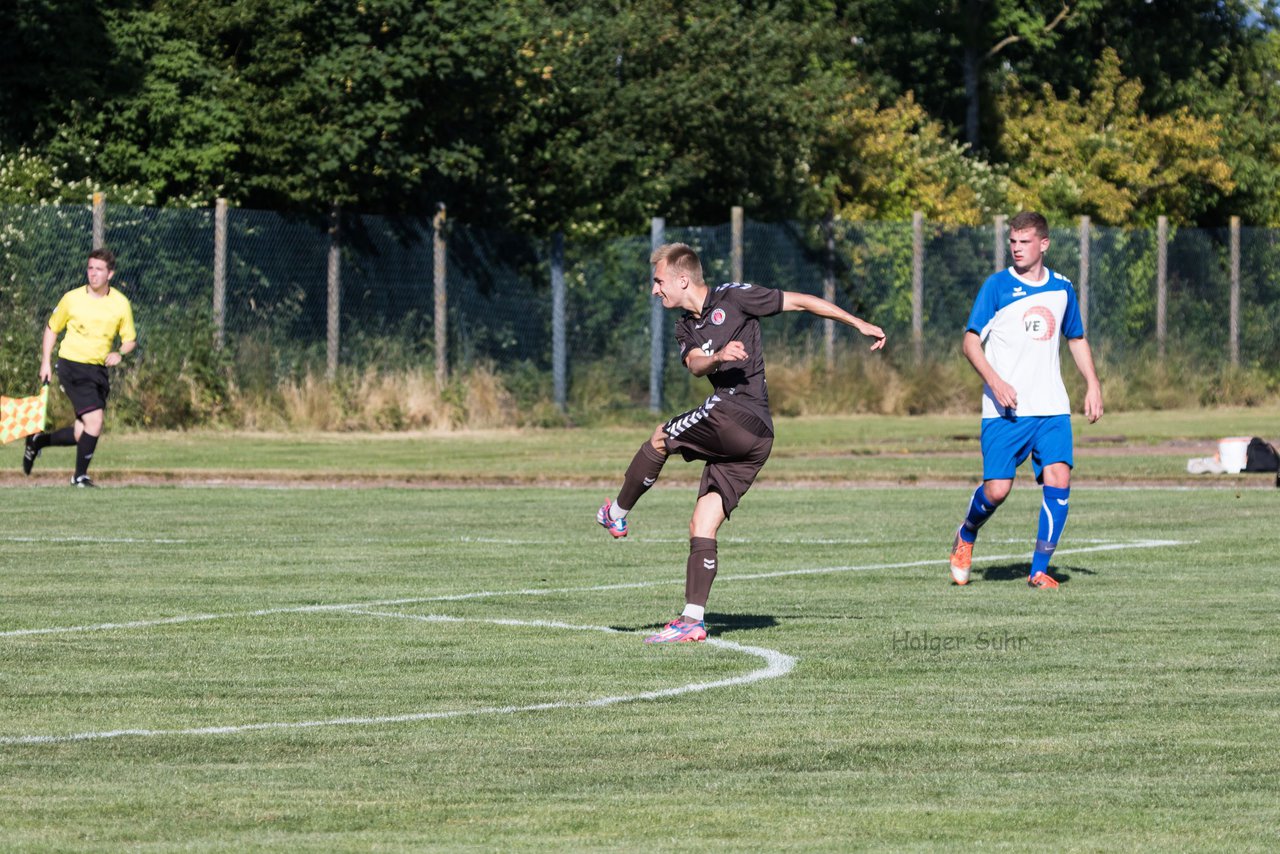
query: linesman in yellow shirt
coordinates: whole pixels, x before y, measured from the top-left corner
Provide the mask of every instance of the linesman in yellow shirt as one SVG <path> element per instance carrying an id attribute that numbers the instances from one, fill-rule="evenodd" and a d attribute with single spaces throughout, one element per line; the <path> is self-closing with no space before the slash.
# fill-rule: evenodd
<path id="1" fill-rule="evenodd" d="M 27 438 L 23 461 L 24 474 L 30 475 L 35 460 L 46 446 L 73 446 L 77 448 L 75 472 L 70 485 L 77 487 L 95 487 L 87 472 L 103 429 L 105 405 L 109 394 L 108 369 L 116 366 L 136 348 L 136 335 L 131 306 L 127 298 L 109 285 L 115 271 L 115 255 L 105 247 L 89 253 L 87 264 L 87 284 L 64 294 L 51 315 L 43 335 L 40 380 L 50 382 L 54 373 L 51 359 L 59 334 L 66 331 L 58 351 L 57 376 L 75 411 L 75 424 L 49 433 L 38 433 Z M 121 341 L 118 349 L 114 349 L 117 338 Z"/>

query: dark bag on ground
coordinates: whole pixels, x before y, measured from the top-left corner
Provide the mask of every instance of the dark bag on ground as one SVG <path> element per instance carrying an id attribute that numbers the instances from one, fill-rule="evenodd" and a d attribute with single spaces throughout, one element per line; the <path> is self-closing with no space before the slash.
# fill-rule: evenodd
<path id="1" fill-rule="evenodd" d="M 1246 464 L 1244 471 L 1249 472 L 1274 472 L 1280 470 L 1280 456 L 1274 446 L 1257 437 L 1252 437 L 1247 448 Z"/>

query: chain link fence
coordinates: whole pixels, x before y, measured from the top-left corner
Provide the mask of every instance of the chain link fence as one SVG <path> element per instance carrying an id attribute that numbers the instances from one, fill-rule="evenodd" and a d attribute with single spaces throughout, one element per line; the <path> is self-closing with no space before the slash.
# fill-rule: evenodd
<path id="1" fill-rule="evenodd" d="M 449 372 L 484 364 L 550 394 L 555 370 L 568 370 L 568 383 L 613 383 L 620 406 L 653 399 L 649 367 L 654 361 L 648 236 L 593 242 L 564 242 L 564 365 L 555 365 L 551 243 L 450 220 L 444 227 L 446 316 L 437 319 L 433 222 L 344 215 L 340 223 L 299 219 L 271 212 L 231 209 L 226 212 L 221 306 L 214 305 L 217 226 L 214 210 L 98 206 L 98 231 L 119 258 L 115 283 L 133 302 L 142 349 L 193 360 L 210 348 L 242 388 L 263 388 L 327 369 L 435 369 L 442 353 Z M 1078 283 L 1093 349 L 1104 360 L 1176 354 L 1216 371 L 1229 364 L 1272 372 L 1280 362 L 1280 342 L 1272 319 L 1280 308 L 1280 231 L 1269 229 L 1174 229 L 1160 230 L 1093 228 L 1086 222 L 1054 230 L 1047 264 Z M 664 228 L 664 240 L 687 242 L 700 250 L 708 282 L 730 281 L 739 256 L 745 281 L 834 297 L 834 301 L 887 330 L 892 360 L 946 357 L 956 353 L 973 297 L 984 278 L 1004 261 L 1003 221 L 976 228 L 948 228 L 929 223 L 755 223 Z M 93 244 L 94 210 L 88 207 L 0 207 L 0 378 L 6 391 L 25 389 L 36 367 L 42 325 L 62 292 L 83 282 L 84 258 Z M 765 324 L 766 346 L 838 361 L 865 349 L 858 336 L 837 331 L 833 345 L 829 324 L 803 313 L 789 313 Z M 660 337 L 664 370 L 659 381 L 682 384 L 668 317 Z M 338 282 L 331 280 L 329 257 L 336 250 Z"/>

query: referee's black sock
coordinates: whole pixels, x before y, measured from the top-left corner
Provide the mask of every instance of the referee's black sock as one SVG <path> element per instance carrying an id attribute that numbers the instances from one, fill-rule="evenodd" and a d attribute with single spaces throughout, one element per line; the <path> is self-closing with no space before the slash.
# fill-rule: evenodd
<path id="1" fill-rule="evenodd" d="M 43 441 L 39 437 L 35 440 L 35 444 L 41 448 L 49 446 L 69 446 L 76 445 L 77 441 L 75 437 L 73 426 L 67 426 L 51 433 L 41 434 Z"/>
<path id="2" fill-rule="evenodd" d="M 77 442 L 77 451 L 75 477 L 78 478 L 87 474 L 87 470 L 95 450 L 99 437 L 84 431 Z"/>

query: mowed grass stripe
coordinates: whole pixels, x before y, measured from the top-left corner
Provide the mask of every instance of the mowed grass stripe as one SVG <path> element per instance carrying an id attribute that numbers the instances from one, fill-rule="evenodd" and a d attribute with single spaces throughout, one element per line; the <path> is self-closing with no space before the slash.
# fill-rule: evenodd
<path id="1" fill-rule="evenodd" d="M 689 838 L 724 849 L 992 848 L 1274 848 L 1280 748 L 1269 736 L 1280 714 L 1280 657 L 1272 641 L 1280 591 L 1273 558 L 1279 545 L 1274 491 L 1077 490 L 1055 570 L 1066 582 L 1054 596 L 1024 586 L 1040 495 L 1022 481 L 980 539 L 975 582 L 959 590 L 946 583 L 945 551 L 970 489 L 764 489 L 750 493 L 724 531 L 751 541 L 724 544 L 708 622 L 716 639 L 784 652 L 798 661 L 787 677 L 649 702 L 364 727 L 337 727 L 0 747 L 0 835 L 16 849 L 158 848 L 335 850 L 656 849 Z M 0 637 L 0 721 L 24 720 L 22 734 L 81 732 L 90 714 L 175 729 L 211 709 L 225 721 L 310 719 L 308 708 L 421 709 L 420 700 L 501 708 L 732 678 L 755 666 L 714 647 L 647 650 L 635 636 L 678 610 L 691 494 L 656 489 L 634 513 L 637 542 L 612 543 L 591 521 L 600 490 L 193 490 L 133 487 L 90 500 L 73 490 L 8 490 L 10 533 L 186 540 L 177 544 L 9 543 L 0 555 L 0 631 L 500 591 L 546 589 L 547 595 L 454 600 L 446 611 L 467 623 L 420 623 L 322 612 L 54 637 Z M 620 630 L 588 644 L 568 633 L 481 624 L 488 619 L 560 622 Z M 814 575 L 770 575 L 808 568 L 918 563 L 930 566 Z M 554 544 L 527 546 L 462 541 L 515 529 Z M 1172 539 L 1184 545 L 1066 554 L 1067 548 Z M 386 608 L 425 616 L 444 607 L 423 601 Z M 904 636 L 956 640 L 914 647 Z"/>
<path id="2" fill-rule="evenodd" d="M 341 612 L 375 614 L 362 608 L 508 597 L 560 595 L 571 593 L 599 593 L 659 586 L 674 583 L 670 581 L 652 581 L 570 588 L 543 588 L 500 591 L 491 590 L 363 603 L 331 604 L 273 608 L 244 613 L 204 614 L 177 615 L 158 619 L 88 625 L 17 629 L 0 632 L 0 637 L 10 637 L 133 629 L 193 622 L 266 616 L 293 613 Z M 903 563 L 803 568 L 745 575 L 727 575 L 716 578 L 719 584 L 796 576 L 928 567 L 948 564 L 947 559 L 928 559 Z M 1143 540 L 1130 543 L 1110 542 L 1057 551 L 1059 557 L 1084 553 L 1129 549 L 1170 548 L 1195 544 L 1176 540 Z M 973 559 L 975 563 L 992 563 L 1016 560 L 1022 555 L 1012 553 L 978 556 Z M 808 542 L 827 544 L 840 541 L 816 540 Z"/>
<path id="3" fill-rule="evenodd" d="M 268 721 L 227 725 L 215 725 L 166 730 L 135 728 L 73 733 L 62 735 L 38 735 L 0 736 L 0 745 L 35 745 L 90 741 L 127 737 L 204 736 L 336 726 L 363 726 L 413 723 L 474 715 L 501 715 L 551 711 L 575 708 L 598 708 L 625 703 L 669 698 L 785 676 L 795 665 L 795 659 L 775 650 L 746 646 L 717 639 L 708 639 L 709 646 L 760 658 L 766 666 L 744 674 L 711 681 L 699 681 L 677 686 L 579 700 L 561 699 L 517 706 L 487 707 L 361 717 L 351 716 L 318 720 Z M 479 621 L 507 627 L 528 627 L 591 632 L 618 633 L 609 627 L 581 626 L 549 621 L 484 620 Z M 411 615 L 402 613 L 348 609 L 344 613 L 391 619 L 407 619 L 435 623 L 465 622 L 461 619 L 440 615 Z M 539 678 L 540 687 L 547 688 L 546 678 Z"/>

